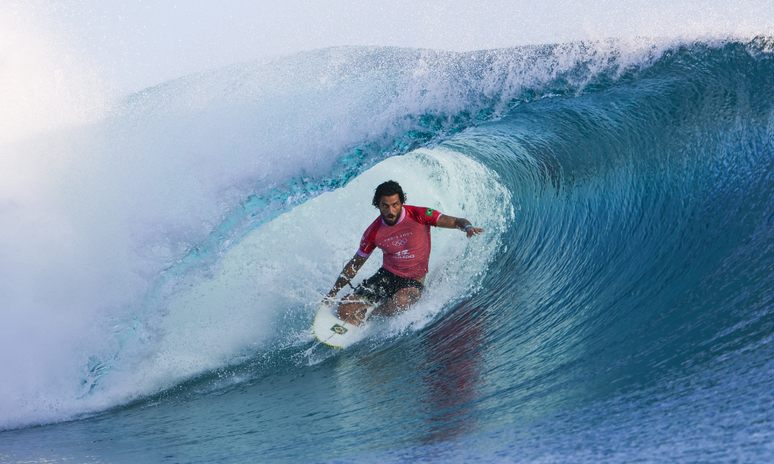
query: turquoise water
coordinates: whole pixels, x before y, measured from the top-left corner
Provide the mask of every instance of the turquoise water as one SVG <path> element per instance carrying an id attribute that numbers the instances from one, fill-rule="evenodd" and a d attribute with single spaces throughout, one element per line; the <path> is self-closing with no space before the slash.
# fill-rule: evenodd
<path id="1" fill-rule="evenodd" d="M 118 292 L 120 304 L 106 305 L 93 329 L 84 332 L 59 373 L 3 403 L 0 463 L 44 459 L 75 462 L 372 462 L 425 460 L 435 462 L 767 462 L 773 455 L 774 235 L 774 64 L 770 39 L 754 42 L 599 48 L 578 44 L 457 55 L 398 49 L 332 49 L 290 57 L 270 65 L 237 67 L 176 81 L 125 100 L 110 119 L 85 131 L 125 145 L 111 148 L 67 134 L 54 135 L 70 145 L 120 162 L 83 180 L 87 192 L 109 175 L 136 179 L 119 185 L 142 198 L 141 175 L 161 179 L 206 204 L 200 208 L 150 187 L 173 219 L 135 210 L 126 267 L 144 269 L 133 293 Z M 318 300 L 357 246 L 359 236 L 377 213 L 369 206 L 372 187 L 388 177 L 404 183 L 410 202 L 473 220 L 488 232 L 468 242 L 452 231 L 434 231 L 429 289 L 418 306 L 395 320 L 375 324 L 366 340 L 342 352 L 316 344 L 308 329 Z M 106 222 L 124 224 L 120 213 L 109 213 Z M 379 267 L 373 258 L 360 279 Z M 191 188 L 189 178 L 205 179 Z"/>

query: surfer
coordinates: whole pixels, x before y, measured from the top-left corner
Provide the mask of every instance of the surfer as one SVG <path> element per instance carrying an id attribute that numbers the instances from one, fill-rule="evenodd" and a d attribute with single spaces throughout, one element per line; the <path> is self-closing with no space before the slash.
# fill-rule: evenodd
<path id="1" fill-rule="evenodd" d="M 376 305 L 375 315 L 390 316 L 403 311 L 420 298 L 428 268 L 431 246 L 430 227 L 456 228 L 466 233 L 468 238 L 482 233 L 485 229 L 474 227 L 467 219 L 448 216 L 430 208 L 404 205 L 406 197 L 400 185 L 394 181 L 386 181 L 376 188 L 372 204 L 380 210 L 380 215 L 366 230 L 362 237 L 358 251 L 344 268 L 326 298 L 331 301 L 344 286 L 351 285 L 351 281 L 376 247 L 383 250 L 383 265 L 372 277 L 364 281 L 340 302 L 337 311 L 340 319 L 359 325 L 365 316 L 369 305 Z"/>

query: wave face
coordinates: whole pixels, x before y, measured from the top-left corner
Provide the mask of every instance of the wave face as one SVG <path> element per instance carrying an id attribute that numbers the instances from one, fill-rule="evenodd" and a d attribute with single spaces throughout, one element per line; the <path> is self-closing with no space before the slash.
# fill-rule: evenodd
<path id="1" fill-rule="evenodd" d="M 244 65 L 184 78 L 127 98 L 103 122 L 11 146 L 22 154 L 62 145 L 75 166 L 55 184 L 70 198 L 56 211 L 88 245 L 71 253 L 80 259 L 74 278 L 99 296 L 68 300 L 69 289 L 44 290 L 32 314 L 56 310 L 54 296 L 69 303 L 67 331 L 42 325 L 44 336 L 72 348 L 32 348 L 37 364 L 21 356 L 2 365 L 3 370 L 32 366 L 4 382 L 0 440 L 9 459 L 31 456 L 100 456 L 111 461 L 348 461 L 449 460 L 580 462 L 655 460 L 676 461 L 765 461 L 773 438 L 774 304 L 774 44 L 761 37 L 750 42 L 569 44 L 461 54 L 399 49 L 333 49 L 304 53 L 263 65 Z M 316 345 L 308 329 L 317 303 L 356 248 L 360 234 L 375 216 L 369 197 L 376 184 L 391 177 L 405 186 L 410 202 L 468 218 L 488 231 L 469 242 L 453 231 L 434 231 L 430 276 L 424 299 L 408 313 L 370 327 L 368 338 L 340 353 Z M 32 300 L 12 291 L 6 304 L 19 319 Z M 64 257 L 45 276 L 65 275 L 76 267 Z M 365 278 L 379 266 L 375 255 L 358 278 Z M 5 343 L 24 348 L 23 332 Z M 33 320 L 17 327 L 41 329 Z"/>

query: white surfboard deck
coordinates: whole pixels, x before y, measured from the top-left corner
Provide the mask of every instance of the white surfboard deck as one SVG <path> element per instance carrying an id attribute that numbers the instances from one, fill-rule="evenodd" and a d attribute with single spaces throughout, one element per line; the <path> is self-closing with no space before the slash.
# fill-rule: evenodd
<path id="1" fill-rule="evenodd" d="M 343 320 L 336 315 L 337 304 L 331 304 L 321 303 L 317 310 L 312 329 L 317 339 L 322 343 L 329 346 L 337 348 L 345 348 L 353 344 L 362 339 L 365 332 L 365 324 L 374 308 L 368 307 L 365 319 L 359 326 Z"/>

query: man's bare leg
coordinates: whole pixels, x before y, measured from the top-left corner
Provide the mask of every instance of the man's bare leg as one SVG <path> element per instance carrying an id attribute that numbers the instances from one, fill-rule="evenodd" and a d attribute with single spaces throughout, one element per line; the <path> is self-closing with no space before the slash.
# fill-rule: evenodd
<path id="1" fill-rule="evenodd" d="M 337 310 L 338 317 L 343 320 L 351 323 L 355 325 L 360 325 L 365 317 L 368 305 L 361 300 L 357 295 L 348 295 L 342 299 Z"/>
<path id="2" fill-rule="evenodd" d="M 421 292 L 418 288 L 412 287 L 408 287 L 402 289 L 395 293 L 391 299 L 387 302 L 374 310 L 374 314 L 376 315 L 389 317 L 401 313 L 417 302 L 421 296 Z"/>

